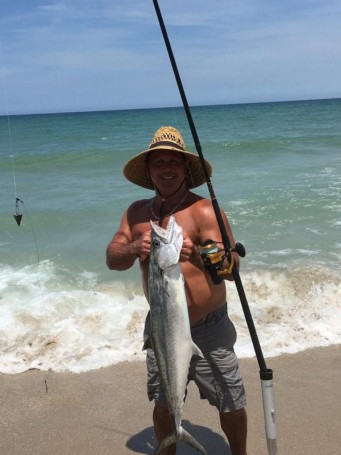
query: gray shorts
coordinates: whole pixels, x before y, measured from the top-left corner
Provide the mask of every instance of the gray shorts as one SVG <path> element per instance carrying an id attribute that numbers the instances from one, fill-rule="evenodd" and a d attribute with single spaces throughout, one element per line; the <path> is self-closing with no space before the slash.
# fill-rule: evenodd
<path id="1" fill-rule="evenodd" d="M 236 332 L 233 324 L 227 314 L 227 304 L 202 319 L 191 328 L 192 339 L 202 351 L 204 358 L 199 360 L 196 356 L 191 362 L 189 370 L 188 381 L 193 380 L 199 388 L 201 398 L 206 399 L 221 412 L 228 412 L 242 408 L 246 405 L 245 391 L 239 368 L 238 361 L 233 348 L 236 340 Z M 148 374 L 147 389 L 149 399 L 154 400 L 163 406 L 167 406 L 166 398 L 160 381 L 157 364 L 154 353 L 151 349 L 147 349 L 147 370 Z M 145 327 L 145 335 L 150 334 L 150 320 L 148 314 Z"/>

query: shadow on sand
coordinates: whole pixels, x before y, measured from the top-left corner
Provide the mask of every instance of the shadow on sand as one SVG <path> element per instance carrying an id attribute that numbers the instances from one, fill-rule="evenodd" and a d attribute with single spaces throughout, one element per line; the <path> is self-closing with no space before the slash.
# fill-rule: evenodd
<path id="1" fill-rule="evenodd" d="M 208 454 L 221 455 L 231 455 L 229 447 L 224 438 L 220 435 L 205 427 L 194 425 L 186 419 L 182 423 L 183 427 L 205 448 Z M 152 455 L 157 445 L 153 427 L 149 427 L 129 439 L 126 445 L 131 451 L 138 453 Z M 177 455 L 194 455 L 199 453 L 196 450 L 181 442 L 177 445 Z"/>

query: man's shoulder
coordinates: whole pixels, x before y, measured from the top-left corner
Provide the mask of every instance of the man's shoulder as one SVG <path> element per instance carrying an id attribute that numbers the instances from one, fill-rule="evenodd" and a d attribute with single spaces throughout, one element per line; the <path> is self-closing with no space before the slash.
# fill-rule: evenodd
<path id="1" fill-rule="evenodd" d="M 195 211 L 199 211 L 212 208 L 212 202 L 211 200 L 204 197 L 198 195 L 194 193 L 191 193 L 192 197 L 191 201 L 190 208 Z"/>
<path id="2" fill-rule="evenodd" d="M 127 211 L 128 220 L 130 220 L 130 223 L 145 222 L 145 218 L 148 217 L 151 205 L 153 198 L 149 199 L 144 199 L 133 202 L 128 208 Z"/>
<path id="3" fill-rule="evenodd" d="M 135 210 L 149 206 L 153 198 L 149 198 L 151 199 L 143 199 L 135 201 L 128 207 L 128 211 Z"/>

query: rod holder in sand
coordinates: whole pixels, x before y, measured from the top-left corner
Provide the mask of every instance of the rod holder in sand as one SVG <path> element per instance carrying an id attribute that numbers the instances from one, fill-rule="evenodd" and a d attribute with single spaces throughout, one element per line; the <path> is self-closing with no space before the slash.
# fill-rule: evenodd
<path id="1" fill-rule="evenodd" d="M 275 403 L 275 398 L 273 382 L 273 373 L 271 369 L 268 369 L 267 372 L 260 372 L 264 414 L 265 428 L 267 440 L 268 455 L 277 455 L 277 435 Z"/>

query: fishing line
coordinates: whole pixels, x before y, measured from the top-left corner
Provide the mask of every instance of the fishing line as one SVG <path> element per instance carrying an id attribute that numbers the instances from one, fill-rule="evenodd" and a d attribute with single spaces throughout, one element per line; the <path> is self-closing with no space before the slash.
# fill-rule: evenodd
<path id="1" fill-rule="evenodd" d="M 26 216 L 29 222 L 33 239 L 37 261 L 38 272 L 37 273 L 37 282 L 40 296 L 44 312 L 44 317 L 47 330 L 48 340 L 52 340 L 50 325 L 44 294 L 38 273 L 41 265 L 38 244 L 34 226 L 23 200 L 18 197 L 17 184 L 14 156 L 12 134 L 9 110 L 8 96 L 5 75 L 5 69 L 3 51 L 2 43 L 0 39 L 0 56 L 2 72 L 2 80 L 5 103 L 9 141 L 10 154 L 12 171 L 13 183 L 15 199 L 15 214 L 13 215 L 18 226 L 20 227 L 23 215 L 20 206 L 23 207 Z M 48 371 L 44 380 L 46 394 L 48 391 L 48 387 L 47 382 L 49 371 Z M 45 347 L 52 343 L 52 341 L 46 341 Z"/>
<path id="2" fill-rule="evenodd" d="M 41 264 L 37 238 L 35 231 L 34 226 L 28 211 L 23 201 L 19 200 L 23 206 L 25 215 L 28 219 L 35 247 L 36 254 L 37 260 L 37 266 L 38 270 L 36 275 L 37 283 L 39 289 L 39 293 L 44 313 L 44 317 L 46 326 L 47 339 L 44 345 L 45 348 L 54 342 L 53 340 L 50 320 L 48 314 L 45 297 L 44 291 L 42 287 L 41 281 L 39 277 L 39 271 L 41 267 Z M 45 392 L 48 393 L 48 383 L 47 383 L 49 376 L 49 369 L 46 373 L 44 381 L 45 388 Z"/>
<path id="3" fill-rule="evenodd" d="M 5 76 L 5 70 L 3 50 L 2 43 L 0 39 L 0 54 L 2 73 L 2 79 L 3 91 L 5 103 L 6 114 L 7 120 L 7 127 L 9 139 L 9 145 L 10 153 L 9 157 L 11 158 L 12 173 L 14 190 L 15 200 L 15 213 L 14 217 L 18 226 L 20 226 L 22 215 L 20 212 L 19 205 L 22 201 L 18 198 L 17 187 L 17 183 L 15 170 L 13 148 L 12 135 L 9 111 L 7 88 Z"/>

